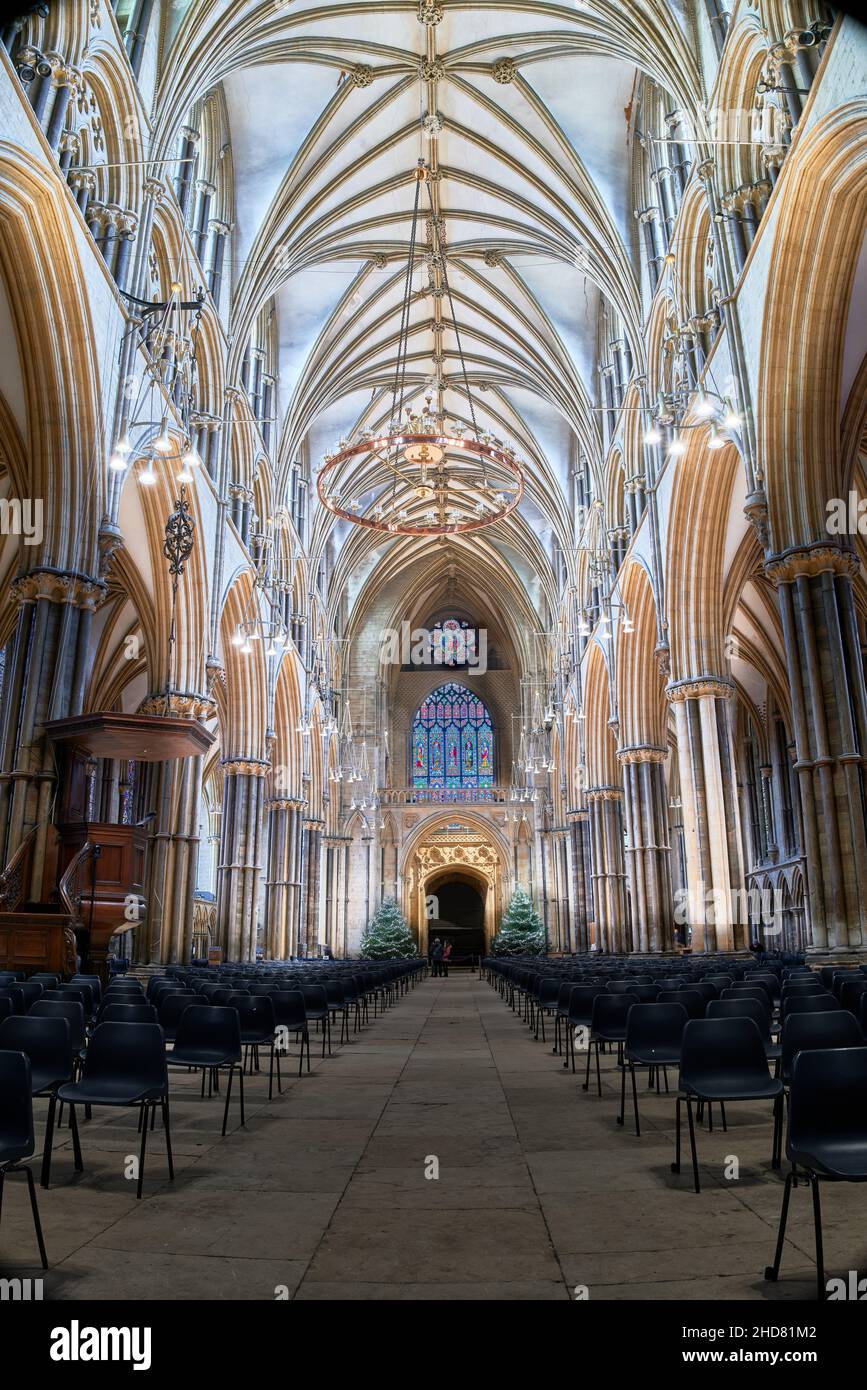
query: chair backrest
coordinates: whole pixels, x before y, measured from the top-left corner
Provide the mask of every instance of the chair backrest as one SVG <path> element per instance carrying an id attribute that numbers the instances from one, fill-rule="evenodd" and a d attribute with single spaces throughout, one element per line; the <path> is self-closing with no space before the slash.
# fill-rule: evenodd
<path id="1" fill-rule="evenodd" d="M 795 979 L 784 981 L 782 988 L 782 994 L 784 998 L 794 994 L 803 995 L 829 993 L 818 978 L 807 980 Z"/>
<path id="2" fill-rule="evenodd" d="M 0 1050 L 0 1094 L 3 1098 L 3 1105 L 0 1111 L 0 1142 L 10 1149 L 14 1149 L 19 1157 L 26 1158 L 33 1154 L 34 1146 L 31 1068 L 29 1057 L 22 1051 Z"/>
<path id="3" fill-rule="evenodd" d="M 323 986 L 309 985 L 304 984 L 302 988 L 306 1012 L 311 1013 L 318 1013 L 327 1009 L 327 995 Z"/>
<path id="4" fill-rule="evenodd" d="M 751 1081 L 770 1079 L 762 1034 L 753 1018 L 742 1016 L 717 1016 L 699 1020 L 691 1019 L 684 1030 L 681 1055 L 681 1083 L 683 1087 L 692 1086 L 700 1090 L 704 1080 L 721 1074 L 739 1079 L 747 1090 Z M 728 1008 L 724 1001 L 712 1001 L 707 1010 Z"/>
<path id="5" fill-rule="evenodd" d="M 709 1002 L 706 1017 L 715 1020 L 746 1018 L 754 1021 L 763 1039 L 770 1040 L 770 1020 L 766 1004 L 760 1000 L 742 996 Z"/>
<path id="6" fill-rule="evenodd" d="M 188 1049 L 208 1048 L 240 1059 L 241 1053 L 240 1021 L 237 1009 L 209 1004 L 191 1004 L 183 1012 L 178 1022 L 174 1048 L 179 1052 Z"/>
<path id="7" fill-rule="evenodd" d="M 772 1012 L 772 1004 L 767 992 L 760 988 L 741 986 L 728 989 L 721 991 L 720 999 L 728 1001 L 735 999 L 755 999 L 764 1007 L 769 1017 Z"/>
<path id="8" fill-rule="evenodd" d="M 274 1008 L 275 1025 L 289 1028 L 302 1027 L 306 1022 L 306 1012 L 303 992 L 297 989 L 291 990 L 287 989 L 274 992 L 270 997 Z"/>
<path id="9" fill-rule="evenodd" d="M 62 978 L 60 974 L 41 972 L 37 972 L 27 978 L 32 982 L 39 982 L 44 988 L 54 988 L 60 983 Z"/>
<path id="10" fill-rule="evenodd" d="M 161 998 L 158 1011 L 160 1025 L 165 1028 L 175 1028 L 179 1019 L 186 1008 L 198 1002 L 200 996 L 191 991 L 174 992 Z"/>
<path id="11" fill-rule="evenodd" d="M 635 982 L 633 979 L 618 979 L 609 981 L 607 986 L 608 992 L 614 994 L 631 992 L 633 986 Z"/>
<path id="12" fill-rule="evenodd" d="M 28 1017 L 9 1017 L 0 1024 L 0 1049 L 23 1052 L 29 1057 L 33 1071 L 50 1077 L 51 1082 L 62 1082 L 71 1079 L 73 1062 L 69 1023 L 64 1019 L 60 1018 Z"/>
<path id="13" fill-rule="evenodd" d="M 70 978 L 70 984 L 79 984 L 89 985 L 93 993 L 94 999 L 100 1000 L 102 992 L 102 983 L 99 977 L 94 975 L 89 974 L 77 973 Z"/>
<path id="14" fill-rule="evenodd" d="M 678 1003 L 685 1009 L 691 1019 L 699 1019 L 704 1017 L 708 1003 L 701 993 L 688 989 L 680 989 L 673 991 L 661 991 L 656 1002 L 663 1003 Z"/>
<path id="15" fill-rule="evenodd" d="M 28 1009 L 43 993 L 43 985 L 37 981 L 33 982 L 28 980 L 21 983 L 16 987 L 20 989 Z"/>
<path id="16" fill-rule="evenodd" d="M 863 977 L 846 980 L 843 984 L 837 997 L 843 1008 L 857 1015 L 860 1008 L 860 997 L 867 989 L 867 977 Z"/>
<path id="17" fill-rule="evenodd" d="M 57 991 L 52 991 L 52 998 L 57 992 L 62 997 L 80 1002 L 87 1017 L 92 1015 L 95 1007 L 93 990 L 91 986 L 82 982 L 74 984 L 63 984 L 59 986 Z"/>
<path id="18" fill-rule="evenodd" d="M 96 1023 L 154 1024 L 158 1022 L 158 1014 L 154 1005 L 147 1003 L 116 1003 L 106 998 L 99 1011 Z"/>
<path id="19" fill-rule="evenodd" d="M 613 1030 L 625 1029 L 629 1010 L 639 1003 L 636 995 L 626 992 L 614 994 L 602 993 L 596 995 L 593 1001 L 591 1024 L 592 1031 L 606 1033 Z"/>
<path id="20" fill-rule="evenodd" d="M 734 982 L 734 976 L 727 974 L 710 974 L 703 977 L 705 981 L 715 985 L 721 989 L 730 987 Z"/>
<path id="21" fill-rule="evenodd" d="M 718 998 L 721 992 L 720 987 L 707 980 L 696 981 L 690 982 L 689 988 L 690 992 L 699 993 L 706 1002 Z"/>
<path id="22" fill-rule="evenodd" d="M 835 1012 L 813 1013 L 797 1013 L 787 1016 L 782 1028 L 781 1043 L 782 1073 L 784 1081 L 790 1081 L 795 1056 L 803 1050 L 857 1047 L 862 1047 L 864 1043 L 859 1023 L 851 1013 L 841 1009 Z"/>
<path id="23" fill-rule="evenodd" d="M 653 1048 L 676 1048 L 680 1044 L 688 1019 L 687 1011 L 681 1004 L 639 1003 L 630 1008 L 627 1021 L 626 1042 L 627 1052 L 635 1052 L 644 1055 Z"/>
<path id="24" fill-rule="evenodd" d="M 791 1079 L 788 1142 L 789 1153 L 810 1146 L 818 1136 L 826 1142 L 844 1138 L 851 1153 L 857 1141 L 862 1154 L 867 1146 L 867 1047 L 801 1050 L 794 1059 Z M 867 1162 L 857 1175 L 867 1178 Z"/>
<path id="25" fill-rule="evenodd" d="M 156 1090 L 167 1085 L 164 1033 L 158 1024 L 153 1022 L 135 1023 L 102 1022 L 94 1029 L 84 1061 L 84 1077 L 89 1080 L 104 1077 L 139 1083 L 142 1090 Z"/>
<path id="26" fill-rule="evenodd" d="M 22 1015 L 26 1014 L 28 1010 L 28 1006 L 24 996 L 20 988 L 20 982 L 14 985 L 0 986 L 0 998 L 4 998 L 8 1000 L 13 1014 Z"/>
<path id="27" fill-rule="evenodd" d="M 75 1000 L 49 1000 L 44 998 L 37 1001 L 30 1009 L 28 1017 L 65 1018 L 69 1026 L 70 1042 L 73 1051 L 77 1052 L 85 1045 L 86 1033 L 84 1011 L 80 1002 Z"/>
<path id="28" fill-rule="evenodd" d="M 639 1003 L 644 1004 L 655 1003 L 660 992 L 659 986 L 654 983 L 648 983 L 646 984 L 637 984 L 632 987 L 630 993 L 634 994 Z"/>
<path id="29" fill-rule="evenodd" d="M 235 992 L 229 999 L 228 1006 L 236 1009 L 239 1015 L 242 1033 L 258 1032 L 265 1036 L 270 1036 L 275 1027 L 274 1008 L 271 995 L 253 995 Z"/>
<path id="30" fill-rule="evenodd" d="M 0 1021 L 13 1015 L 13 1000 L 4 996 L 0 996 Z M 33 1007 L 38 1007 L 38 1005 Z"/>
<path id="31" fill-rule="evenodd" d="M 825 992 L 817 994 L 812 993 L 801 995 L 784 995 L 781 1004 L 781 1017 L 784 1021 L 790 1014 L 799 1013 L 818 1013 L 839 1011 L 842 1007 L 839 1001 L 832 995 Z"/>

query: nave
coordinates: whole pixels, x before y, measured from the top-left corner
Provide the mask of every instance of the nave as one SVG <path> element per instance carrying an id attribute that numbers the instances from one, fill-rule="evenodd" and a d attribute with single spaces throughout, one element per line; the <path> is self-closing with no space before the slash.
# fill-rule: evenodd
<path id="1" fill-rule="evenodd" d="M 646 1090 L 646 1072 L 639 1077 L 642 1135 L 617 1126 L 621 1086 L 613 1055 L 602 1057 L 602 1099 L 556 1057 L 500 995 L 474 972 L 452 973 L 447 980 L 422 980 L 385 1013 L 323 1060 L 313 1033 L 310 1075 L 283 1062 L 283 1095 L 267 1101 L 267 1068 L 246 1083 L 246 1129 L 233 1109 L 227 1138 L 219 1138 L 220 1098 L 200 1099 L 198 1078 L 172 1074 L 172 1119 L 176 1182 L 167 1183 L 159 1126 L 152 1136 L 143 1199 L 118 1178 L 118 1155 L 136 1149 L 135 1113 L 99 1111 L 81 1129 L 88 1177 L 75 1176 L 68 1129 L 57 1133 L 51 1188 L 38 1194 L 52 1266 L 45 1276 L 45 1298 L 64 1300 L 138 1300 L 168 1286 L 179 1300 L 565 1300 L 812 1300 L 815 1296 L 812 1216 L 807 1188 L 794 1192 L 780 1283 L 762 1279 L 777 1236 L 782 1179 L 770 1173 L 771 1106 L 729 1105 L 729 1133 L 700 1127 L 702 1193 L 694 1194 L 687 1156 L 681 1176 L 673 1176 L 675 1076 L 670 1095 Z M 867 1219 L 845 1184 L 822 1190 L 828 1271 L 858 1267 L 867 1246 Z M 36 1273 L 32 1225 L 22 1193 L 4 1211 L 4 1260 Z M 724 1162 L 734 1152 L 741 1163 L 738 1182 L 724 1179 Z"/>

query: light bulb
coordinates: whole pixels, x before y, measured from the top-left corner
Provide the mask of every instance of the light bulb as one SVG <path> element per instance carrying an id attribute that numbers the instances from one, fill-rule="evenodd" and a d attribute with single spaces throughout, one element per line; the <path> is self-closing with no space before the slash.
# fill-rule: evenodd
<path id="1" fill-rule="evenodd" d="M 710 450 L 721 450 L 725 445 L 725 440 L 720 434 L 713 432 L 710 436 L 707 443 L 707 448 Z"/>
<path id="2" fill-rule="evenodd" d="M 140 473 L 139 478 L 139 483 L 150 486 L 156 484 L 157 480 L 157 476 L 151 464 L 147 469 Z"/>
<path id="3" fill-rule="evenodd" d="M 697 415 L 703 418 L 707 418 L 711 416 L 715 413 L 715 406 L 708 396 L 701 392 L 698 399 L 695 409 Z"/>
<path id="4" fill-rule="evenodd" d="M 111 456 L 109 462 L 109 468 L 114 471 L 125 471 L 127 467 L 127 463 L 125 458 L 119 454 L 116 450 Z"/>
<path id="5" fill-rule="evenodd" d="M 269 657 L 276 657 L 278 654 L 277 648 L 272 640 L 265 654 Z"/>
<path id="6" fill-rule="evenodd" d="M 655 426 L 645 432 L 644 437 L 644 444 L 651 446 L 659 445 L 662 441 L 662 437 L 660 432 Z"/>
<path id="7" fill-rule="evenodd" d="M 629 617 L 627 617 L 622 624 L 622 631 L 627 634 L 634 632 L 634 625 Z"/>
<path id="8" fill-rule="evenodd" d="M 736 429 L 740 427 L 742 423 L 741 417 L 737 412 L 730 408 L 723 419 L 723 424 L 726 429 Z"/>
<path id="9" fill-rule="evenodd" d="M 177 481 L 182 484 L 192 484 L 193 480 L 192 474 L 184 467 L 177 476 Z"/>
<path id="10" fill-rule="evenodd" d="M 185 468 L 192 469 L 200 466 L 201 460 L 197 450 L 191 449 L 184 453 L 182 461 Z"/>
<path id="11" fill-rule="evenodd" d="M 232 637 L 232 644 L 237 647 L 243 646 L 244 639 L 243 635 L 239 632 L 235 632 L 237 633 Z"/>
<path id="12" fill-rule="evenodd" d="M 132 446 L 127 434 L 123 434 L 115 446 L 115 452 L 120 455 L 124 456 L 129 454 L 132 450 Z"/>
<path id="13" fill-rule="evenodd" d="M 686 441 L 678 438 L 674 438 L 669 447 L 669 454 L 674 457 L 681 456 L 686 453 L 687 449 Z"/>
<path id="14" fill-rule="evenodd" d="M 252 654 L 252 647 L 248 641 L 243 644 L 240 649 L 241 653 L 247 655 Z"/>

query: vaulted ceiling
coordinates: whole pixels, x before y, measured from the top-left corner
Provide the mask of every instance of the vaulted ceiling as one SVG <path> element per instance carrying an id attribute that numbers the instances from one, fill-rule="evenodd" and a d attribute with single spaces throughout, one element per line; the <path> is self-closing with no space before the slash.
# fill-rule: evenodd
<path id="1" fill-rule="evenodd" d="M 414 195 L 413 171 L 420 156 L 436 171 L 427 212 L 442 219 L 455 312 L 479 426 L 513 443 L 530 467 L 524 501 L 511 519 L 471 539 L 471 549 L 508 573 L 515 552 L 530 557 L 530 571 L 547 569 L 555 547 L 574 544 L 568 508 L 568 474 L 579 449 L 597 462 L 601 446 L 595 369 L 600 302 L 615 307 L 638 362 L 642 352 L 629 123 L 637 74 L 647 72 L 685 109 L 693 109 L 700 82 L 678 16 L 663 3 L 546 3 L 542 0 L 452 0 L 418 5 L 417 0 L 269 0 L 265 3 L 196 0 L 179 22 L 158 93 L 157 144 L 168 150 L 193 102 L 222 83 L 231 131 L 236 207 L 231 328 L 237 354 L 263 304 L 275 299 L 279 337 L 279 410 L 284 423 L 278 475 L 305 446 L 314 465 L 339 439 L 369 426 L 379 431 L 389 416 Z M 432 249 L 431 230 L 422 221 L 409 332 L 408 382 L 420 392 L 438 388 L 446 415 L 468 422 L 468 402 L 448 302 L 431 295 L 425 254 Z M 378 541 L 322 513 L 313 536 L 320 545 L 335 525 L 346 562 L 357 569 Z M 415 547 L 398 538 L 386 544 L 415 555 Z"/>

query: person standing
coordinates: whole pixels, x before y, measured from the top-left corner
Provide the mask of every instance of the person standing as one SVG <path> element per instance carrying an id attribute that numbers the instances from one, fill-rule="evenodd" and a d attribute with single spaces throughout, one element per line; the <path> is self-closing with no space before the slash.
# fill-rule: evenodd
<path id="1" fill-rule="evenodd" d="M 443 948 L 442 963 L 442 972 L 445 977 L 448 978 L 448 966 L 452 951 L 452 944 L 449 940 Z"/>
<path id="2" fill-rule="evenodd" d="M 431 952 L 432 972 L 433 978 L 440 978 L 443 973 L 443 945 L 439 937 L 434 939 Z"/>

